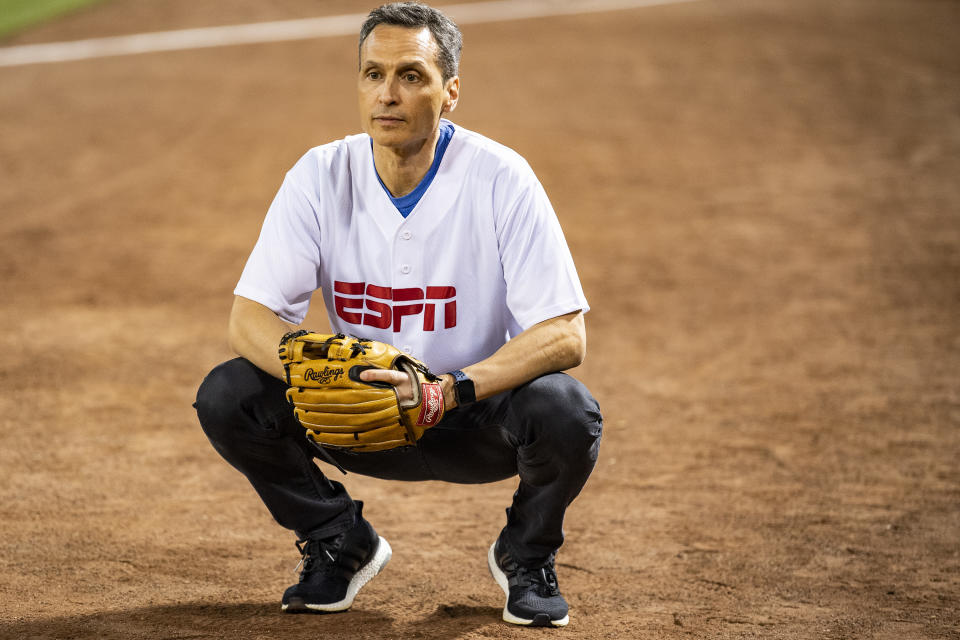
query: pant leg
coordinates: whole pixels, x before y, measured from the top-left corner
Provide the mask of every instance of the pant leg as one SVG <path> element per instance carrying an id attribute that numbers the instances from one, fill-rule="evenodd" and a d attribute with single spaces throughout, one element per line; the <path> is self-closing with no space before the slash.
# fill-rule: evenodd
<path id="1" fill-rule="evenodd" d="M 501 537 L 513 556 L 523 564 L 545 560 L 562 545 L 564 511 L 581 490 L 596 462 L 603 423 L 597 403 L 581 383 L 562 373 L 546 375 L 520 387 L 469 406 L 452 410 L 438 425 L 427 431 L 419 445 L 380 452 L 357 453 L 330 451 L 332 457 L 348 471 L 393 480 L 437 480 L 460 483 L 482 483 L 498 481 L 519 474 L 520 481 Z M 341 484 L 329 480 L 313 462 L 314 452 L 285 397 L 286 385 L 240 357 L 214 369 L 200 387 L 196 406 L 202 427 L 216 450 L 248 479 L 278 523 L 297 532 L 300 537 L 334 535 L 352 526 L 359 509 Z"/>
<path id="2" fill-rule="evenodd" d="M 272 515 L 280 525 L 293 530 L 302 538 L 310 535 L 321 537 L 335 535 L 353 526 L 359 509 L 340 482 L 329 481 L 313 461 L 313 454 L 302 429 L 285 397 L 287 385 L 261 370 L 245 359 L 238 358 L 219 365 L 204 380 L 198 391 L 196 407 L 201 426 L 214 447 L 226 461 L 246 476 Z"/>
<path id="3" fill-rule="evenodd" d="M 419 448 L 435 479 L 454 482 L 492 482 L 518 474 L 520 481 L 511 507 L 507 509 L 507 523 L 500 538 L 515 559 L 524 564 L 533 564 L 546 560 L 563 544 L 563 514 L 584 486 L 597 460 L 602 432 L 602 418 L 598 404 L 582 383 L 562 372 L 543 376 L 517 388 L 494 397 L 453 411 L 424 435 Z"/>
<path id="4" fill-rule="evenodd" d="M 513 556 L 522 564 L 533 564 L 551 557 L 564 542 L 563 520 L 566 509 L 581 491 L 596 463 L 602 432 L 602 417 L 598 404 L 586 388 L 572 377 L 559 373 L 539 378 L 513 391 L 510 403 L 510 419 L 507 423 L 511 439 L 516 443 L 520 482 L 511 507 L 507 509 L 507 524 L 502 533 L 501 539 Z"/>

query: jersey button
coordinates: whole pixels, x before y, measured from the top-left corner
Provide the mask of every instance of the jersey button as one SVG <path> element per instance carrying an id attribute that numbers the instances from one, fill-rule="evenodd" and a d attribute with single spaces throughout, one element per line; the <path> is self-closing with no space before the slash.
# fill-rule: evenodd
<path id="1" fill-rule="evenodd" d="M 403 347 L 403 349 L 404 352 L 409 355 L 412 354 L 412 348 L 408 346 Z"/>
<path id="2" fill-rule="evenodd" d="M 405 264 L 400 267 L 400 269 L 401 273 L 405 274 L 409 274 L 412 270 L 410 265 Z"/>
<path id="3" fill-rule="evenodd" d="M 405 230 L 400 233 L 400 238 L 404 240 L 408 240 L 412 238 L 412 234 L 409 230 Z"/>

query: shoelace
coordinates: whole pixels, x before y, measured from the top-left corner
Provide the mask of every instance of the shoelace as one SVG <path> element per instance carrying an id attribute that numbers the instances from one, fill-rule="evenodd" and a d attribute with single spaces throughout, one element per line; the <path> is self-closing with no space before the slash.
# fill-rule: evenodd
<path id="1" fill-rule="evenodd" d="M 537 568 L 518 567 L 516 575 L 519 584 L 525 586 L 534 586 L 541 597 L 550 597 L 559 595 L 559 591 L 558 582 L 554 568 L 548 564 Z"/>
<path id="2" fill-rule="evenodd" d="M 317 571 L 328 573 L 332 572 L 336 566 L 339 549 L 339 542 L 340 536 L 326 540 L 308 539 L 297 540 L 295 544 L 302 557 L 294 570 L 295 574 L 302 566 L 301 580 L 306 576 Z"/>

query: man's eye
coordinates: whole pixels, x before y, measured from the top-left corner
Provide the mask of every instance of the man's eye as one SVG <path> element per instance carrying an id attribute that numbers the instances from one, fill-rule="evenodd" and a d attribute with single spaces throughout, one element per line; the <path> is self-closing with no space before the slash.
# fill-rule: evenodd
<path id="1" fill-rule="evenodd" d="M 405 75 L 405 79 L 409 82 L 415 82 L 419 80 L 419 76 L 416 74 L 410 73 Z"/>
<path id="2" fill-rule="evenodd" d="M 375 71 L 371 71 L 367 73 L 367 78 L 373 80 L 378 80 L 380 77 L 380 73 Z"/>

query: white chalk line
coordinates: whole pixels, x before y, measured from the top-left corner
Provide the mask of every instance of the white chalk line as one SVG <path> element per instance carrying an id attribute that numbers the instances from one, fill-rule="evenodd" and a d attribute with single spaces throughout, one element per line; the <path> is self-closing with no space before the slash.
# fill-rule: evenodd
<path id="1" fill-rule="evenodd" d="M 60 62 L 157 52 L 352 35 L 357 35 L 367 13 L 222 26 L 165 31 L 62 42 L 33 44 L 0 48 L 0 67 Z M 618 10 L 691 2 L 696 0 L 494 0 L 482 2 L 458 4 L 438 7 L 459 25 Z"/>

